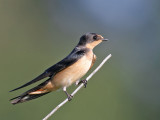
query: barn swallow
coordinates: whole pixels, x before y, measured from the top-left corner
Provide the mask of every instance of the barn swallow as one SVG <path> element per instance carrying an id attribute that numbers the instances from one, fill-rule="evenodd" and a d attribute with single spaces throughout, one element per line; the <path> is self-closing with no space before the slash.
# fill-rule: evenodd
<path id="1" fill-rule="evenodd" d="M 11 99 L 11 103 L 14 104 L 25 102 L 39 97 L 56 90 L 62 88 L 66 95 L 67 95 L 69 102 L 72 98 L 72 97 L 65 89 L 74 83 L 79 83 L 77 84 L 84 83 L 85 87 L 86 86 L 87 82 L 86 80 L 80 80 L 88 71 L 93 65 L 94 64 L 96 59 L 96 55 L 93 52 L 93 48 L 99 44 L 103 41 L 107 41 L 109 39 L 104 39 L 102 36 L 95 33 L 87 33 L 81 37 L 79 42 L 69 55 L 59 62 L 52 66 L 46 70 L 41 74 L 34 79 L 27 83 L 17 88 L 10 91 L 11 92 L 22 88 L 32 84 L 36 82 L 45 78 L 49 78 L 48 79 L 37 86 L 25 92 L 19 96 L 16 97 Z"/>

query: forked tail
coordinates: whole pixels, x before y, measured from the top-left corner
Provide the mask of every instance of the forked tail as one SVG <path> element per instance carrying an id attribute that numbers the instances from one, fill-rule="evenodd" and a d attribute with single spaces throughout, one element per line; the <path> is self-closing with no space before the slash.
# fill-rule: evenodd
<path id="1" fill-rule="evenodd" d="M 35 87 L 27 91 L 19 96 L 18 96 L 14 98 L 10 99 L 12 104 L 16 104 L 28 101 L 34 99 L 35 99 L 49 93 L 50 92 L 52 92 L 46 89 L 42 89 L 47 86 L 49 82 L 49 80 L 48 80 Z"/>

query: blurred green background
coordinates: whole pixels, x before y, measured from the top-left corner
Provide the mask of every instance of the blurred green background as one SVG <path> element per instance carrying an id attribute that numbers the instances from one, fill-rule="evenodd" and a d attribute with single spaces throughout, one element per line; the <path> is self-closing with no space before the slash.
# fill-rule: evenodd
<path id="1" fill-rule="evenodd" d="M 99 45 L 93 50 L 98 57 L 96 63 L 90 72 L 103 60 L 105 56 L 111 53 L 112 57 L 94 77 L 89 82 L 87 88 L 80 91 L 74 98 L 74 99 L 59 110 L 49 119 L 62 120 L 85 120 L 140 120 L 160 120 L 160 14 L 160 1 L 156 0 L 78 0 L 37 0 L 0 0 L 0 73 L 1 77 L 0 84 L 0 120 L 40 120 L 45 116 L 59 103 L 66 98 L 65 94 L 61 91 L 54 92 L 35 100 L 14 106 L 10 104 L 9 99 L 16 96 L 40 83 L 38 83 L 12 93 L 7 92 L 29 81 L 38 75 L 46 69 L 68 55 L 69 53 L 78 42 L 81 35 L 85 34 L 87 32 L 95 32 L 102 35 L 111 41 Z M 73 86 L 68 89 L 70 93 L 77 87 Z"/>

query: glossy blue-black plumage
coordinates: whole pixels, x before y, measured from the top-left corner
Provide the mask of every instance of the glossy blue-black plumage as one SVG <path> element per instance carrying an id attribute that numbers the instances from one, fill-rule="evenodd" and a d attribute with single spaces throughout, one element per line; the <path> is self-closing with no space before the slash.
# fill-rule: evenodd
<path id="1" fill-rule="evenodd" d="M 27 83 L 17 88 L 10 91 L 11 92 L 25 87 L 34 83 L 47 77 L 52 77 L 57 73 L 68 67 L 73 64 L 81 58 L 87 50 L 88 49 L 82 49 L 78 47 L 75 47 L 69 55 L 62 60 L 56 64 L 52 66 L 46 70 L 44 70 L 46 71 L 34 79 Z M 43 83 L 39 85 L 40 87 Z M 47 81 L 43 82 L 46 83 L 46 82 Z M 39 88 L 38 85 L 37 87 Z"/>

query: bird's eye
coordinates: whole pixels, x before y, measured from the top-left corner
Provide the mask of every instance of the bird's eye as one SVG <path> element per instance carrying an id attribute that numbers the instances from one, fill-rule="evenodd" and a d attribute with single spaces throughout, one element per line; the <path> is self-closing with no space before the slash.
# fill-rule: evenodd
<path id="1" fill-rule="evenodd" d="M 93 39 L 96 40 L 97 38 L 97 36 L 93 36 Z"/>

